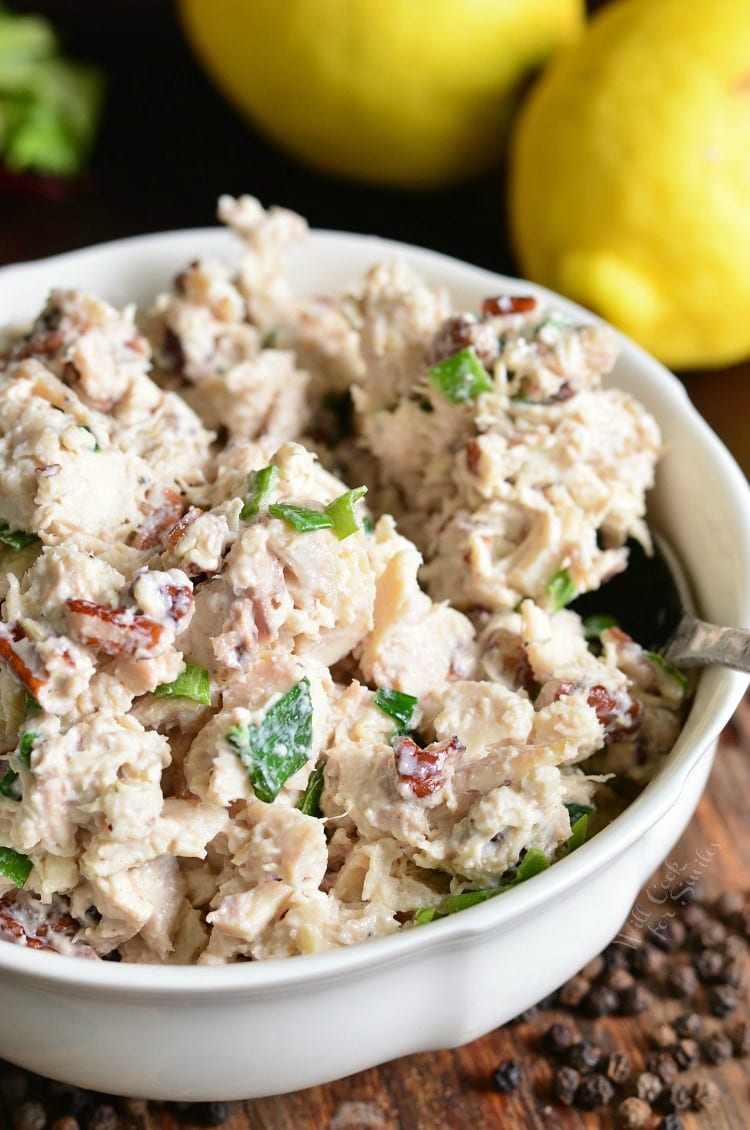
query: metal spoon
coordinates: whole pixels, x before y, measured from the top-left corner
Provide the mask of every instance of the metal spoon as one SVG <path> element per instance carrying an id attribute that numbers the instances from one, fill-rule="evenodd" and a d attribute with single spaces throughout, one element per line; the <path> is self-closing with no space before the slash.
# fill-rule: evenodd
<path id="1" fill-rule="evenodd" d="M 654 555 L 647 555 L 640 544 L 634 541 L 628 543 L 630 552 L 628 568 L 596 591 L 578 598 L 571 607 L 583 616 L 606 613 L 615 617 L 624 630 L 648 650 L 659 652 L 664 658 L 679 668 L 721 665 L 750 674 L 750 629 L 718 626 L 699 619 L 693 612 L 694 604 L 687 579 L 675 552 L 662 536 L 654 533 Z"/>

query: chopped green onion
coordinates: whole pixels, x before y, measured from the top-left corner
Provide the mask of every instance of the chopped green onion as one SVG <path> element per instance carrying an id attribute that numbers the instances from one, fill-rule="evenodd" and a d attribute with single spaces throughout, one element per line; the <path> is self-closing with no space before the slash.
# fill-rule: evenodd
<path id="1" fill-rule="evenodd" d="M 27 717 L 40 713 L 42 709 L 40 705 L 34 697 L 27 691 L 25 691 L 25 712 Z"/>
<path id="2" fill-rule="evenodd" d="M 564 805 L 569 815 L 571 827 L 583 816 L 589 816 L 593 811 L 593 806 L 572 802 Z"/>
<path id="3" fill-rule="evenodd" d="M 17 799 L 16 789 L 15 787 L 18 780 L 18 774 L 9 769 L 0 781 L 0 796 L 12 799 Z"/>
<path id="4" fill-rule="evenodd" d="M 602 632 L 610 628 L 619 626 L 616 618 L 610 615 L 604 614 L 595 614 L 583 619 L 582 624 L 584 636 L 586 640 L 592 640 L 599 639 Z"/>
<path id="5" fill-rule="evenodd" d="M 430 380 L 452 403 L 456 404 L 475 399 L 479 394 L 494 389 L 494 382 L 487 371 L 478 359 L 472 348 L 468 347 L 461 350 L 430 368 L 428 374 Z"/>
<path id="6" fill-rule="evenodd" d="M 652 665 L 664 671 L 670 678 L 676 682 L 683 691 L 687 690 L 688 682 L 686 674 L 658 653 L 647 651 L 645 653 L 646 657 Z"/>
<path id="7" fill-rule="evenodd" d="M 324 777 L 324 765 L 320 764 L 313 769 L 304 793 L 296 806 L 299 811 L 306 815 L 320 818 L 322 814 L 320 802 L 325 782 Z"/>
<path id="8" fill-rule="evenodd" d="M 332 519 L 335 532 L 339 540 L 343 540 L 349 536 L 357 532 L 362 528 L 353 505 L 367 493 L 367 486 L 360 486 L 346 492 L 334 500 L 325 507 L 325 512 Z"/>
<path id="9" fill-rule="evenodd" d="M 285 503 L 279 503 L 268 507 L 269 514 L 284 521 L 299 532 L 307 532 L 334 527 L 334 522 L 331 516 L 324 511 L 312 509 Z"/>
<path id="10" fill-rule="evenodd" d="M 575 850 L 586 842 L 588 836 L 589 814 L 582 814 L 575 822 L 571 822 L 571 835 L 566 841 L 564 847 L 566 852 L 569 853 Z"/>
<path id="11" fill-rule="evenodd" d="M 312 746 L 312 704 L 309 679 L 304 677 L 272 706 L 258 725 L 238 724 L 230 728 L 225 737 L 246 767 L 255 792 L 259 799 L 269 803 L 274 800 L 285 781 L 301 768 L 309 758 Z"/>
<path id="12" fill-rule="evenodd" d="M 374 704 L 397 723 L 397 728 L 393 736 L 407 733 L 410 728 L 413 715 L 418 699 L 414 696 L 391 689 L 381 688 L 376 691 L 374 698 Z"/>
<path id="13" fill-rule="evenodd" d="M 249 478 L 243 507 L 240 513 L 241 520 L 247 520 L 257 515 L 260 509 L 266 505 L 269 496 L 278 479 L 279 471 L 276 465 L 272 464 L 259 470 L 252 472 Z"/>
<path id="14" fill-rule="evenodd" d="M 187 663 L 184 671 L 171 683 L 158 685 L 153 692 L 157 697 L 189 699 L 197 703 L 207 706 L 211 705 L 211 696 L 209 672 L 204 667 Z"/>
<path id="15" fill-rule="evenodd" d="M 31 860 L 10 848 L 0 846 L 0 874 L 8 879 L 20 888 L 24 886 L 33 867 Z"/>
<path id="16" fill-rule="evenodd" d="M 549 861 L 540 848 L 530 847 L 518 867 L 514 879 L 496 888 L 465 892 L 445 898 L 437 907 L 422 908 L 415 913 L 414 919 L 415 925 L 422 925 L 435 919 L 456 913 L 494 897 L 520 884 L 549 867 Z"/>
<path id="17" fill-rule="evenodd" d="M 577 590 L 566 567 L 555 573 L 546 586 L 546 592 L 551 597 L 553 605 L 553 611 L 558 611 L 566 606 L 577 594 Z"/>
<path id="18" fill-rule="evenodd" d="M 102 449 L 97 440 L 94 432 L 89 426 L 84 424 L 80 424 L 79 427 L 86 431 L 94 437 L 95 443 L 93 449 L 94 453 L 99 453 Z"/>
<path id="19" fill-rule="evenodd" d="M 16 550 L 22 550 L 33 544 L 38 543 L 40 539 L 35 534 L 20 530 L 11 530 L 6 523 L 0 523 L 0 542 Z"/>
<path id="20" fill-rule="evenodd" d="M 35 741 L 40 735 L 30 732 L 25 732 L 22 737 L 17 756 L 19 761 L 27 767 L 30 767 L 30 757 Z"/>
<path id="21" fill-rule="evenodd" d="M 372 521 L 369 515 L 365 514 L 362 518 L 362 527 L 365 532 L 371 534 L 374 530 L 374 526 Z"/>

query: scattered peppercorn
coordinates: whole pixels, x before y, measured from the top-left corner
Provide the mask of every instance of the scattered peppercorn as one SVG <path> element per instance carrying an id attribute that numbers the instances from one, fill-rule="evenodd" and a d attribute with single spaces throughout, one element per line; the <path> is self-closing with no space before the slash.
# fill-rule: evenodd
<path id="1" fill-rule="evenodd" d="M 652 1105 L 658 1100 L 663 1088 L 663 1082 L 659 1076 L 649 1071 L 639 1074 L 636 1080 L 636 1091 L 637 1097 L 643 1101 Z"/>
<path id="2" fill-rule="evenodd" d="M 682 997 L 691 997 L 697 992 L 699 985 L 698 975 L 692 965 L 680 965 L 668 972 L 666 983 L 671 995 Z"/>
<path id="3" fill-rule="evenodd" d="M 680 1038 L 693 1038 L 702 1030 L 702 1019 L 696 1012 L 687 1012 L 679 1016 L 674 1020 L 672 1025 L 676 1034 Z"/>
<path id="4" fill-rule="evenodd" d="M 740 988 L 745 984 L 745 963 L 744 958 L 726 959 L 723 974 L 723 982 L 735 989 Z"/>
<path id="5" fill-rule="evenodd" d="M 680 1071 L 685 1071 L 690 1069 L 696 1065 L 700 1060 L 700 1049 L 698 1043 L 694 1040 L 690 1038 L 685 1038 L 678 1041 L 671 1051 L 674 1058 Z"/>
<path id="6" fill-rule="evenodd" d="M 507 1059 L 499 1064 L 493 1075 L 493 1079 L 496 1089 L 503 1093 L 508 1093 L 518 1088 L 522 1082 L 523 1074 L 522 1066 L 519 1060 Z M 203 1123 L 203 1125 L 218 1125 L 218 1123 Z M 206 1104 L 215 1106 L 220 1104 Z"/>
<path id="7" fill-rule="evenodd" d="M 608 970 L 618 969 L 625 969 L 628 965 L 628 954 L 626 949 L 622 944 L 615 942 L 611 942 L 605 949 L 602 954 L 605 965 Z"/>
<path id="8" fill-rule="evenodd" d="M 619 966 L 615 966 L 608 971 L 605 977 L 605 981 L 608 986 L 616 992 L 621 993 L 630 988 L 634 985 L 635 981 L 633 974 L 627 969 Z"/>
<path id="9" fill-rule="evenodd" d="M 601 1063 L 603 1054 L 601 1048 L 596 1044 L 590 1041 L 579 1041 L 571 1046 L 568 1053 L 568 1063 L 582 1073 L 594 1072 Z"/>
<path id="10" fill-rule="evenodd" d="M 675 917 L 671 918 L 667 918 L 660 924 L 659 929 L 653 931 L 653 936 L 656 944 L 665 950 L 672 951 L 678 948 L 684 943 L 686 935 L 686 929 L 680 919 Z"/>
<path id="11" fill-rule="evenodd" d="M 594 1110 L 611 1104 L 615 1095 L 615 1090 L 610 1080 L 600 1073 L 585 1075 L 580 1085 L 576 1097 L 576 1105 L 584 1110 Z"/>
<path id="12" fill-rule="evenodd" d="M 14 1126 L 15 1130 L 45 1130 L 47 1123 L 46 1113 L 41 1103 L 34 1101 L 28 1101 L 21 1104 L 15 1111 Z"/>
<path id="13" fill-rule="evenodd" d="M 697 956 L 694 964 L 696 973 L 702 982 L 706 984 L 713 984 L 721 981 L 724 968 L 724 957 L 718 950 L 710 949 L 704 949 Z"/>
<path id="14" fill-rule="evenodd" d="M 642 985 L 636 983 L 621 995 L 620 1010 L 623 1015 L 631 1016 L 640 1014 L 648 1010 L 653 1005 L 653 998 L 651 993 Z"/>
<path id="15" fill-rule="evenodd" d="M 597 980 L 605 970 L 605 962 L 603 954 L 599 954 L 586 964 L 579 974 L 591 982 Z"/>
<path id="16" fill-rule="evenodd" d="M 689 933 L 694 933 L 707 918 L 707 913 L 704 907 L 700 903 L 692 902 L 684 909 L 682 916 L 682 921 Z"/>
<path id="17" fill-rule="evenodd" d="M 13 1106 L 23 1101 L 26 1097 L 28 1090 L 28 1078 L 26 1073 L 11 1069 L 8 1073 L 3 1075 L 0 1079 L 0 1095 L 8 1105 Z"/>
<path id="18" fill-rule="evenodd" d="M 656 975 L 662 968 L 666 959 L 665 954 L 649 943 L 644 943 L 639 949 L 631 951 L 630 962 L 632 971 L 639 976 L 648 977 Z"/>
<path id="19" fill-rule="evenodd" d="M 691 1099 L 689 1089 L 680 1081 L 675 1081 L 662 1094 L 660 1101 L 668 1111 L 679 1113 L 688 1110 L 691 1104 Z"/>
<path id="20" fill-rule="evenodd" d="M 551 1025 L 545 1032 L 542 1038 L 542 1046 L 549 1053 L 556 1056 L 564 1055 L 574 1043 L 578 1042 L 579 1037 L 575 1030 L 569 1025 L 559 1022 Z"/>
<path id="21" fill-rule="evenodd" d="M 725 1018 L 736 1010 L 738 1002 L 737 993 L 735 989 L 728 985 L 716 985 L 709 990 L 708 997 L 708 1004 L 710 1012 L 715 1016 L 721 1018 Z"/>
<path id="22" fill-rule="evenodd" d="M 630 1057 L 627 1053 L 621 1052 L 615 1052 L 608 1055 L 606 1070 L 606 1075 L 614 1084 L 621 1085 L 627 1082 L 630 1078 L 632 1070 Z"/>
<path id="23" fill-rule="evenodd" d="M 562 1105 L 569 1106 L 573 1105 L 581 1080 L 581 1074 L 571 1066 L 562 1066 L 555 1071 L 553 1082 L 553 1090 L 556 1098 Z"/>
<path id="24" fill-rule="evenodd" d="M 647 1071 L 656 1075 L 661 1079 L 664 1084 L 668 1085 L 675 1081 L 678 1074 L 678 1069 L 677 1064 L 673 1056 L 668 1051 L 660 1050 L 649 1054 L 646 1061 Z"/>
<path id="25" fill-rule="evenodd" d="M 701 1079 L 696 1082 L 691 1089 L 691 1105 L 693 1110 L 700 1111 L 717 1105 L 720 1098 L 720 1092 L 718 1086 L 711 1080 L 707 1080 Z"/>
<path id="26" fill-rule="evenodd" d="M 87 1130 L 117 1130 L 118 1124 L 118 1117 L 114 1108 L 108 1104 L 103 1104 L 95 1107 L 87 1123 Z"/>
<path id="27" fill-rule="evenodd" d="M 669 1113 L 658 1122 L 657 1130 L 684 1130 L 684 1122 L 675 1114 Z"/>
<path id="28" fill-rule="evenodd" d="M 65 1115 L 55 1120 L 52 1124 L 51 1130 L 80 1130 L 80 1126 L 77 1119 L 69 1115 Z"/>
<path id="29" fill-rule="evenodd" d="M 594 1017 L 599 1017 L 611 1015 L 618 1011 L 620 1004 L 619 994 L 605 984 L 598 984 L 593 986 L 582 1002 L 582 1009 L 587 1016 Z"/>
<path id="30" fill-rule="evenodd" d="M 589 991 L 591 986 L 588 980 L 579 974 L 568 981 L 562 986 L 558 992 L 558 1000 L 561 1005 L 567 1008 L 576 1009 Z"/>
<path id="31" fill-rule="evenodd" d="M 706 919 L 700 926 L 696 932 L 698 941 L 703 948 L 719 948 L 725 943 L 727 936 L 727 929 L 722 923 L 714 919 Z"/>
<path id="32" fill-rule="evenodd" d="M 704 1040 L 701 1046 L 704 1057 L 710 1062 L 716 1064 L 720 1064 L 729 1060 L 732 1056 L 733 1048 L 731 1039 L 726 1035 L 720 1032 L 715 1032 Z"/>
<path id="33" fill-rule="evenodd" d="M 624 1100 L 617 1109 L 617 1125 L 624 1130 L 640 1130 L 649 1124 L 652 1112 L 651 1105 L 635 1095 Z"/>
<path id="34" fill-rule="evenodd" d="M 713 907 L 714 913 L 723 920 L 732 922 L 741 914 L 745 906 L 745 899 L 742 893 L 735 891 L 723 891 L 715 901 Z"/>

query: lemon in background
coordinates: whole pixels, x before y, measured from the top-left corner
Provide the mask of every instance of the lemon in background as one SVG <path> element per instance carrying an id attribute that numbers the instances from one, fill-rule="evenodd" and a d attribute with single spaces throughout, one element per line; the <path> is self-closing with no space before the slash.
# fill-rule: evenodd
<path id="1" fill-rule="evenodd" d="M 221 89 L 265 134 L 303 162 L 324 171 L 374 183 L 420 187 L 437 186 L 467 178 L 493 162 L 501 151 L 509 116 L 523 79 L 580 30 L 585 14 L 582 0 L 209 0 L 179 0 L 183 26 L 198 55 Z"/>
<path id="2" fill-rule="evenodd" d="M 618 0 L 595 17 L 581 41 L 548 68 L 522 110 L 511 149 L 510 230 L 523 273 L 593 308 L 667 363 L 677 367 L 717 366 L 750 356 L 750 1 L 738 0 Z"/>

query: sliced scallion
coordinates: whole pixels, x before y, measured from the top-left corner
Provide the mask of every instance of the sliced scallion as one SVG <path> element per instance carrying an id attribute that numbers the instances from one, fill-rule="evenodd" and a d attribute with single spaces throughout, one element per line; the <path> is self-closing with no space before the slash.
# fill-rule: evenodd
<path id="1" fill-rule="evenodd" d="M 211 694 L 209 672 L 204 667 L 187 663 L 184 671 L 172 682 L 168 684 L 161 684 L 154 689 L 154 696 L 165 698 L 179 698 L 191 700 L 202 705 L 211 706 Z"/>
<path id="2" fill-rule="evenodd" d="M 334 520 L 329 514 L 322 510 L 318 510 L 286 503 L 278 503 L 268 507 L 269 514 L 284 521 L 298 532 L 311 532 L 317 530 L 334 527 Z"/>
<path id="3" fill-rule="evenodd" d="M 451 403 L 458 404 L 474 399 L 483 392 L 491 391 L 495 386 L 492 379 L 471 348 L 467 347 L 431 367 L 428 372 L 429 379 Z"/>
<path id="4" fill-rule="evenodd" d="M 278 479 L 279 471 L 276 465 L 272 464 L 259 470 L 252 472 L 249 478 L 243 507 L 240 513 L 241 520 L 248 520 L 258 514 L 261 508 L 265 506 L 269 496 Z"/>
<path id="5" fill-rule="evenodd" d="M 339 540 L 343 540 L 363 528 L 358 518 L 354 507 L 355 503 L 367 493 L 367 486 L 360 486 L 344 493 L 326 506 L 325 513 L 332 519 L 334 531 Z"/>

